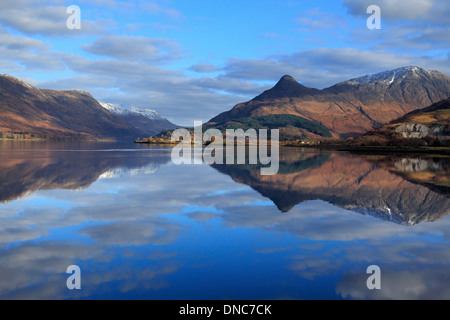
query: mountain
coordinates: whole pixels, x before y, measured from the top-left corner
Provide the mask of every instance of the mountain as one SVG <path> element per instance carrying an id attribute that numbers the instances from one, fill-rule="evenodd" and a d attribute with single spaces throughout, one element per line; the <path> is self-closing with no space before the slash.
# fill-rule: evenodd
<path id="1" fill-rule="evenodd" d="M 0 132 L 0 137 L 31 137 L 68 140 L 131 140 L 146 134 L 130 124 L 122 118 L 104 109 L 95 98 L 86 92 L 77 90 L 59 91 L 44 89 L 39 89 L 16 78 L 8 75 L 0 75 Z"/>
<path id="2" fill-rule="evenodd" d="M 378 129 L 372 131 L 348 143 L 351 145 L 368 145 L 385 146 L 390 145 L 405 146 L 409 145 L 418 146 L 423 146 L 432 144 L 437 146 L 444 145 L 450 141 L 450 98 L 449 98 L 425 108 L 413 111 L 401 117 Z"/>
<path id="3" fill-rule="evenodd" d="M 147 109 L 143 109 L 131 106 L 131 107 L 122 106 L 120 107 L 116 105 L 110 103 L 106 103 L 100 102 L 101 105 L 110 112 L 119 116 L 129 123 L 131 125 L 146 133 L 145 137 L 151 135 L 151 136 L 159 134 L 163 131 L 168 130 L 179 128 L 179 127 L 163 117 L 153 110 Z"/>
<path id="4" fill-rule="evenodd" d="M 227 125 L 229 122 L 238 121 L 243 118 L 259 118 L 271 115 L 290 115 L 302 118 L 329 129 L 333 137 L 342 138 L 355 137 L 377 128 L 414 110 L 420 109 L 450 97 L 450 79 L 444 74 L 437 71 L 428 71 L 415 66 L 411 66 L 352 79 L 321 90 L 307 87 L 299 83 L 292 77 L 287 75 L 282 77 L 276 85 L 250 101 L 236 105 L 232 110 L 223 113 L 210 120 L 208 124 L 210 127 Z"/>

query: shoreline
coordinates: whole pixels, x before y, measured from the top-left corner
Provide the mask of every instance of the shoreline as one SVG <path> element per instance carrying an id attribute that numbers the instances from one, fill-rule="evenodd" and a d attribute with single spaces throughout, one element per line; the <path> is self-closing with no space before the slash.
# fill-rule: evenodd
<path id="1" fill-rule="evenodd" d="M 450 156 L 450 147 L 410 147 L 388 146 L 358 146 L 322 144 L 296 144 L 289 142 L 280 142 L 280 147 L 299 148 L 321 149 L 324 150 L 348 152 L 358 154 L 382 154 L 386 155 L 404 154 L 433 155 L 439 155 Z M 156 145 L 167 146 L 176 146 L 181 142 L 157 141 L 136 141 L 133 143 L 140 144 Z M 205 148 L 208 144 L 201 145 Z M 247 142 L 245 146 L 250 146 Z M 224 147 L 227 145 L 224 142 Z M 194 146 L 194 143 L 190 144 Z"/>
<path id="2" fill-rule="evenodd" d="M 450 156 L 450 147 L 421 147 L 417 148 L 409 147 L 387 146 L 359 146 L 337 145 L 302 145 L 286 144 L 285 146 L 289 147 L 298 148 L 311 148 L 328 150 L 337 151 L 343 151 L 358 154 L 386 154 L 384 155 L 394 154 L 392 155 L 399 154 L 440 155 Z"/>

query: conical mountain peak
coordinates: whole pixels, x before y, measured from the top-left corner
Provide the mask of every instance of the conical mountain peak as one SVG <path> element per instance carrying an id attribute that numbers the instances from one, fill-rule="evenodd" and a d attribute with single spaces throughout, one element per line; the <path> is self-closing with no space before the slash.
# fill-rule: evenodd
<path id="1" fill-rule="evenodd" d="M 288 75 L 284 75 L 279 81 L 279 83 L 282 82 L 293 82 L 298 83 L 292 76 Z"/>
<path id="2" fill-rule="evenodd" d="M 275 87 L 282 88 L 291 88 L 306 87 L 297 82 L 296 79 L 289 75 L 284 75 L 278 82 L 275 86 Z"/>
<path id="3" fill-rule="evenodd" d="M 292 76 L 288 75 L 284 75 L 273 88 L 265 92 L 257 98 L 258 100 L 265 99 L 273 99 L 287 97 L 298 97 L 315 93 L 320 90 L 310 88 L 303 85 L 296 81 Z"/>

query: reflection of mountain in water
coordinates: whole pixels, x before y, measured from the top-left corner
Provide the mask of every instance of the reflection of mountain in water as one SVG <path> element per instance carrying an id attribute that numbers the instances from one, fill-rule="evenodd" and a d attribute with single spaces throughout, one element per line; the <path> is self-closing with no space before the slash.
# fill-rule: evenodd
<path id="1" fill-rule="evenodd" d="M 413 183 L 417 183 L 427 187 L 436 192 L 450 197 L 450 158 L 436 157 L 405 158 L 389 156 L 367 156 L 365 157 L 368 161 L 373 162 L 385 169 Z"/>
<path id="2" fill-rule="evenodd" d="M 215 169 L 230 176 L 237 182 L 247 184 L 264 196 L 270 198 L 282 212 L 288 212 L 296 205 L 304 201 L 320 199 L 349 210 L 378 217 L 398 223 L 413 225 L 421 222 L 438 220 L 450 212 L 450 199 L 443 195 L 425 186 L 410 182 L 402 177 L 363 159 L 340 153 L 326 153 L 297 150 L 291 150 L 280 153 L 280 167 L 285 169 L 275 176 L 261 176 L 259 170 L 255 167 L 235 165 L 212 165 Z"/>
<path id="3" fill-rule="evenodd" d="M 127 152 L 113 151 L 62 151 L 48 150 L 28 152 L 24 151 L 6 152 L 2 154 L 2 160 L 0 164 L 0 202 L 5 202 L 17 199 L 37 190 L 66 189 L 71 190 L 85 189 L 100 178 L 110 178 L 127 173 L 131 175 L 135 173 L 149 173 L 153 172 L 170 161 L 170 156 L 165 152 L 140 155 L 135 153 L 131 156 Z"/>
<path id="4" fill-rule="evenodd" d="M 120 168 L 117 168 L 111 169 L 105 172 L 99 176 L 99 179 L 109 179 L 121 177 L 133 177 L 141 175 L 147 175 L 155 173 L 159 168 L 162 165 L 154 164 L 150 164 L 143 167 L 130 169 L 118 167 Z"/>

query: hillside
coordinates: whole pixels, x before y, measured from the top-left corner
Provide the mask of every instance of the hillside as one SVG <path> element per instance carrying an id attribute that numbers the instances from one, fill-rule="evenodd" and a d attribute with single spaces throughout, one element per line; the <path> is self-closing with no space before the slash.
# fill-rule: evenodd
<path id="1" fill-rule="evenodd" d="M 237 105 L 231 110 L 218 115 L 209 121 L 208 126 L 222 126 L 237 119 L 253 117 L 265 117 L 271 115 L 293 115 L 316 123 L 329 129 L 333 137 L 338 138 L 355 137 L 377 128 L 412 111 L 423 108 L 446 98 L 450 96 L 450 78 L 437 71 L 429 71 L 416 67 L 404 67 L 398 69 L 352 79 L 322 90 L 306 87 L 299 83 L 292 77 L 287 75 L 282 77 L 274 87 L 251 100 Z"/>
<path id="2" fill-rule="evenodd" d="M 103 108 L 96 99 L 86 92 L 76 90 L 60 91 L 36 88 L 14 77 L 7 75 L 1 75 L 0 80 L 0 127 L 1 137 L 16 136 L 64 140 L 130 140 L 140 136 L 146 136 L 144 132 L 132 126 L 126 121 L 120 117 L 111 113 Z"/>
<path id="3" fill-rule="evenodd" d="M 370 132 L 350 142 L 351 145 L 381 146 L 392 145 L 404 146 L 411 145 L 419 146 L 432 145 L 446 145 L 450 139 L 450 97 L 423 109 L 413 111 L 376 130 Z"/>
<path id="4" fill-rule="evenodd" d="M 251 128 L 256 130 L 261 129 L 280 129 L 280 140 L 295 140 L 307 138 L 332 138 L 332 133 L 328 128 L 317 122 L 309 120 L 305 118 L 289 114 L 271 114 L 266 116 L 244 117 L 235 119 L 212 125 L 209 123 L 205 125 L 206 129 L 211 128 L 215 128 L 224 132 L 228 129 L 241 129 L 246 130 Z"/>

